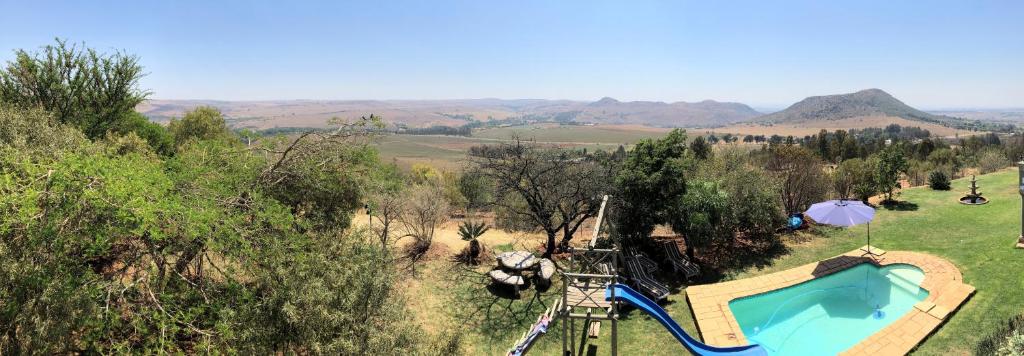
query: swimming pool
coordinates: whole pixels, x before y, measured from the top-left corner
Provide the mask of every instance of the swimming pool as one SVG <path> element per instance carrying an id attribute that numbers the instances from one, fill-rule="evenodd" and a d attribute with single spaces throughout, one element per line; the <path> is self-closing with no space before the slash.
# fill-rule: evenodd
<path id="1" fill-rule="evenodd" d="M 836 354 L 849 348 L 900 318 L 928 296 L 928 291 L 919 287 L 924 278 L 924 272 L 915 266 L 904 264 L 889 265 L 881 268 L 869 263 L 864 263 L 842 271 L 786 288 L 729 301 L 729 306 L 748 342 L 761 344 L 771 355 L 813 355 Z"/>

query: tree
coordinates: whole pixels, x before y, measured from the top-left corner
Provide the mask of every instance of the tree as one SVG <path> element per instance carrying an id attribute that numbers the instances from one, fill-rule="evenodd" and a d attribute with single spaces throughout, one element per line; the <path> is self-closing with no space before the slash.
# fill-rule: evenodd
<path id="1" fill-rule="evenodd" d="M 865 202 L 870 197 L 876 194 L 876 191 L 873 176 L 873 168 L 869 162 L 863 159 L 858 158 L 854 158 L 840 162 L 833 174 L 833 189 L 839 199 L 856 198 Z"/>
<path id="2" fill-rule="evenodd" d="M 342 229 L 350 225 L 353 211 L 364 205 L 365 184 L 382 168 L 375 151 L 366 144 L 376 130 L 382 127 L 379 117 L 371 115 L 352 122 L 333 121 L 337 126 L 331 131 L 309 131 L 292 138 L 281 137 L 263 140 L 259 146 L 251 149 L 265 153 L 269 163 L 262 166 L 257 179 L 252 184 L 261 188 L 264 193 L 288 206 L 304 228 L 321 230 Z M 241 145 L 240 140 L 230 140 L 230 145 Z"/>
<path id="3" fill-rule="evenodd" d="M 403 194 L 403 191 L 396 187 L 392 189 L 381 189 L 371 195 L 369 206 L 371 210 L 370 215 L 377 218 L 379 225 L 373 226 L 376 231 L 377 237 L 382 249 L 388 249 L 394 225 L 400 218 L 405 209 L 405 204 L 406 198 Z"/>
<path id="4" fill-rule="evenodd" d="M 445 198 L 443 188 L 437 184 L 427 184 L 415 185 L 409 192 L 406 197 L 405 209 L 399 218 L 403 225 L 408 235 L 414 239 L 414 243 L 409 247 L 408 256 L 414 260 L 420 259 L 430 248 L 437 227 L 448 220 L 451 207 Z"/>
<path id="5" fill-rule="evenodd" d="M 893 196 L 896 189 L 900 187 L 900 175 L 906 172 L 908 168 L 908 164 L 900 147 L 894 145 L 887 147 L 878 153 L 878 159 L 874 176 L 877 188 L 884 194 L 884 201 L 888 202 L 893 200 Z"/>
<path id="6" fill-rule="evenodd" d="M 830 150 L 829 136 L 827 130 L 822 129 L 817 136 L 817 140 L 815 149 L 821 158 L 826 161 L 832 161 L 832 154 Z"/>
<path id="7" fill-rule="evenodd" d="M 650 236 L 656 225 L 669 222 L 670 209 L 681 200 L 686 191 L 684 155 L 686 151 L 686 131 L 675 129 L 664 137 L 656 140 L 646 139 L 639 141 L 629 153 L 619 169 L 615 179 L 616 192 L 614 201 L 615 205 L 613 219 L 616 231 L 624 239 L 641 239 Z"/>
<path id="8" fill-rule="evenodd" d="M 461 239 L 469 242 L 469 252 L 468 259 L 469 263 L 474 264 L 478 261 L 481 250 L 480 241 L 479 243 L 478 238 L 488 231 L 489 227 L 483 222 L 475 223 L 471 221 L 466 221 L 459 225 L 458 233 Z"/>
<path id="9" fill-rule="evenodd" d="M 824 200 L 828 187 L 828 181 L 821 162 L 813 153 L 805 148 L 798 146 L 785 145 L 772 147 L 769 151 L 768 158 L 764 168 L 779 180 L 781 188 L 779 192 L 783 206 L 787 214 L 791 214 L 804 211 L 813 203 Z"/>
<path id="10" fill-rule="evenodd" d="M 951 149 L 946 148 L 944 149 L 938 149 L 929 154 L 928 161 L 933 163 L 937 167 L 947 167 L 949 170 L 949 175 L 952 179 L 958 177 L 958 173 L 962 167 L 963 163 L 962 160 L 956 152 Z"/>
<path id="11" fill-rule="evenodd" d="M 683 236 L 689 257 L 694 258 L 696 248 L 702 248 L 715 243 L 729 242 L 740 236 L 751 242 L 774 242 L 774 231 L 784 220 L 775 182 L 763 169 L 749 164 L 749 157 L 740 150 L 724 150 L 711 159 L 700 163 L 685 195 L 671 209 L 672 213 L 668 215 L 673 230 Z"/>
<path id="12" fill-rule="evenodd" d="M 978 157 L 978 167 L 981 174 L 991 173 L 1007 167 L 1012 163 L 997 149 L 993 148 L 988 148 L 981 152 Z"/>
<path id="13" fill-rule="evenodd" d="M 707 143 L 703 136 L 696 136 L 690 145 L 690 149 L 693 153 L 696 158 L 700 160 L 704 160 L 708 158 L 711 154 L 711 145 Z"/>
<path id="14" fill-rule="evenodd" d="M 201 106 L 186 112 L 182 119 L 172 119 L 167 127 L 177 147 L 191 140 L 234 139 L 233 135 L 228 128 L 225 120 L 219 109 L 209 106 Z"/>
<path id="15" fill-rule="evenodd" d="M 492 200 L 493 183 L 481 172 L 477 170 L 467 170 L 459 177 L 458 188 L 461 194 L 466 200 L 466 208 L 471 211 L 475 211 L 486 207 L 488 203 Z"/>
<path id="16" fill-rule="evenodd" d="M 695 261 L 695 248 L 707 246 L 715 242 L 731 237 L 731 233 L 724 223 L 728 217 L 729 200 L 727 194 L 721 191 L 715 182 L 692 182 L 687 186 L 687 191 L 674 207 L 672 216 L 669 220 L 673 230 L 683 235 L 685 240 L 687 257 Z"/>
<path id="17" fill-rule="evenodd" d="M 151 93 L 139 88 L 139 80 L 144 76 L 137 57 L 119 52 L 112 54 L 101 54 L 92 49 L 68 43 L 57 38 L 55 45 L 47 45 L 37 52 L 15 51 L 15 57 L 0 73 L 0 102 L 24 108 L 41 108 L 53 114 L 57 121 L 77 127 L 88 137 L 93 139 L 102 138 L 108 130 L 115 128 Z"/>
<path id="18" fill-rule="evenodd" d="M 544 257 L 549 257 L 556 251 L 556 236 L 561 232 L 562 238 L 557 244 L 558 249 L 564 249 L 586 219 L 596 215 L 600 205 L 602 195 L 606 190 L 607 170 L 588 156 L 581 153 L 554 148 L 546 149 L 516 139 L 511 143 L 498 145 L 473 147 L 470 151 L 471 156 L 480 172 L 495 184 L 494 201 L 490 204 L 512 215 L 523 218 L 546 233 L 547 239 Z"/>

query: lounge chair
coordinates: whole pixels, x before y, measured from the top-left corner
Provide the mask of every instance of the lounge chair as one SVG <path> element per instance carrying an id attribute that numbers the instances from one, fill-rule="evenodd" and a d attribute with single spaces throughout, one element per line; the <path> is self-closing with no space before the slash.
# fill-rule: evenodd
<path id="1" fill-rule="evenodd" d="M 628 258 L 632 257 L 637 259 L 648 273 L 652 273 L 658 270 L 658 263 L 652 259 L 635 247 L 633 246 L 625 248 L 625 250 Z"/>
<path id="2" fill-rule="evenodd" d="M 651 297 L 656 301 L 666 298 L 670 293 L 669 289 L 665 286 L 651 277 L 644 268 L 642 264 L 635 258 L 626 258 L 624 262 L 629 273 L 631 282 L 638 290 Z"/>
<path id="3" fill-rule="evenodd" d="M 670 242 L 663 243 L 667 262 L 671 264 L 675 273 L 683 272 L 686 278 L 688 279 L 700 274 L 699 267 L 680 253 L 678 246 L 675 242 Z"/>

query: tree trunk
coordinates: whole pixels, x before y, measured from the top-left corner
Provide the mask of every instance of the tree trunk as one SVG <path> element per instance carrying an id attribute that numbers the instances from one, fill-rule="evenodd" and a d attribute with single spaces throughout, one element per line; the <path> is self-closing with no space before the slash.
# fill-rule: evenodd
<path id="1" fill-rule="evenodd" d="M 474 239 L 469 241 L 470 255 L 471 261 L 475 262 L 479 260 L 478 259 L 480 252 L 480 244 L 478 240 Z"/>
<path id="2" fill-rule="evenodd" d="M 695 263 L 695 252 L 693 247 L 688 238 L 684 234 L 683 239 L 686 246 L 686 253 L 687 257 L 690 261 Z"/>
<path id="3" fill-rule="evenodd" d="M 542 257 L 550 259 L 555 251 L 556 243 L 556 231 L 547 231 L 547 239 L 546 248 L 544 253 Z"/>

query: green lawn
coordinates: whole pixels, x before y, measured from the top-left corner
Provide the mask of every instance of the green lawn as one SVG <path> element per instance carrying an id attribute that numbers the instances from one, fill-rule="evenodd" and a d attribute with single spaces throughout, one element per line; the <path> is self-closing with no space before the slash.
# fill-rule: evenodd
<path id="1" fill-rule="evenodd" d="M 914 354 L 921 355 L 969 354 L 977 342 L 1010 316 L 1024 312 L 1024 251 L 1012 248 L 1020 231 L 1020 214 L 1021 198 L 1017 192 L 1017 170 L 1007 170 L 978 177 L 978 184 L 991 203 L 981 206 L 965 206 L 956 202 L 970 183 L 965 179 L 955 180 L 951 191 L 933 191 L 925 187 L 907 189 L 899 198 L 906 203 L 904 210 L 888 210 L 880 208 L 872 225 L 872 245 L 888 250 L 904 250 L 930 253 L 950 260 L 960 268 L 966 283 L 976 286 L 977 292 L 938 331 L 924 342 Z M 785 237 L 789 252 L 775 259 L 768 268 L 737 271 L 728 277 L 738 279 L 777 271 L 812 262 L 854 249 L 865 244 L 865 227 L 856 227 L 849 229 L 825 229 L 823 236 L 805 235 Z M 685 354 L 684 349 L 653 319 L 635 311 L 625 315 L 620 323 L 619 347 L 622 354 L 663 355 Z M 520 335 L 526 328 L 518 328 L 500 336 L 485 337 L 471 332 L 468 338 L 473 353 L 502 354 L 512 340 Z M 693 322 L 683 291 L 670 296 L 666 308 L 687 331 L 695 332 Z M 542 337 L 532 352 L 538 355 L 557 354 L 560 348 L 559 327 L 556 323 L 552 332 Z M 607 354 L 609 349 L 609 329 L 603 324 L 601 338 L 594 340 L 599 354 Z M 551 291 L 543 298 L 555 298 L 557 294 Z"/>

